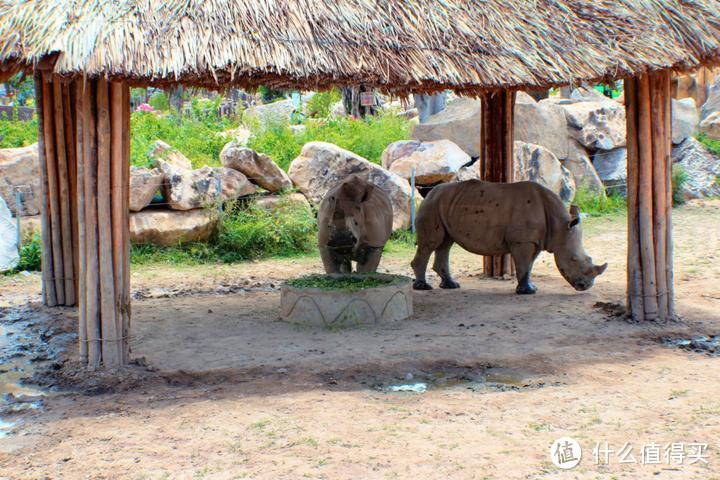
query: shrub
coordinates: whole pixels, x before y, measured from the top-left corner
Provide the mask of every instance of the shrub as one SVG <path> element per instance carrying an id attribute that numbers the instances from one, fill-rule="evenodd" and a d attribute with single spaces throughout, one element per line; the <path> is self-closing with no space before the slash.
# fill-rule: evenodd
<path id="1" fill-rule="evenodd" d="M 41 271 L 42 246 L 40 234 L 34 234 L 29 241 L 25 241 L 22 245 L 20 251 L 20 260 L 17 269 L 19 271 Z"/>
<path id="2" fill-rule="evenodd" d="M 581 187 L 577 191 L 574 199 L 572 203 L 578 206 L 581 212 L 593 216 L 618 213 L 625 211 L 627 208 L 626 198 L 618 193 L 612 193 L 606 196 L 601 196 L 585 187 Z"/>
<path id="3" fill-rule="evenodd" d="M 316 93 L 308 102 L 306 107 L 307 115 L 313 117 L 325 118 L 329 116 L 332 106 L 341 99 L 341 92 L 335 88 L 329 91 Z"/>
<path id="4" fill-rule="evenodd" d="M 406 119 L 393 115 L 383 115 L 364 119 L 341 118 L 324 121 L 309 120 L 306 124 L 306 130 L 299 134 L 294 134 L 287 124 L 274 123 L 253 127 L 254 133 L 247 146 L 272 157 L 286 171 L 291 162 L 300 152 L 305 143 L 313 141 L 322 141 L 332 143 L 357 154 L 376 164 L 380 163 L 382 153 L 389 143 L 409 138 L 411 124 Z"/>
<path id="5" fill-rule="evenodd" d="M 305 206 L 287 202 L 274 212 L 267 211 L 250 203 L 246 205 L 230 204 L 221 216 L 217 233 L 209 242 L 203 243 L 197 242 L 184 244 L 172 247 L 161 247 L 150 245 L 141 245 L 133 246 L 131 260 L 135 264 L 153 263 L 188 264 L 211 263 L 229 263 L 252 259 L 277 256 L 291 256 L 313 251 L 316 243 L 316 222 L 313 212 Z"/>
<path id="6" fill-rule="evenodd" d="M 681 205 L 686 202 L 683 191 L 684 186 L 688 180 L 688 173 L 679 165 L 673 165 L 671 178 L 672 188 L 672 196 L 673 206 Z"/>
<path id="7" fill-rule="evenodd" d="M 195 169 L 205 165 L 218 166 L 220 152 L 227 141 L 226 137 L 217 133 L 237 126 L 229 120 L 223 119 L 202 121 L 192 118 L 169 115 L 158 115 L 151 113 L 137 111 L 132 114 L 131 121 L 131 161 L 134 166 L 149 166 L 150 162 L 148 155 L 155 141 L 162 140 L 176 148 L 190 159 Z"/>
<path id="8" fill-rule="evenodd" d="M 697 135 L 697 140 L 706 148 L 712 153 L 717 156 L 720 156 L 720 140 L 714 140 L 701 133 Z"/>
<path id="9" fill-rule="evenodd" d="M 149 105 L 151 105 L 155 110 L 164 111 L 169 111 L 170 107 L 169 101 L 167 96 L 163 91 L 158 91 L 151 96 L 148 101 Z"/>
<path id="10" fill-rule="evenodd" d="M 21 121 L 17 119 L 17 114 L 16 112 L 9 118 L 5 116 L 0 117 L 0 148 L 11 148 L 24 147 L 32 144 L 38 142 L 38 125 L 36 116 L 34 115 L 31 121 Z"/>

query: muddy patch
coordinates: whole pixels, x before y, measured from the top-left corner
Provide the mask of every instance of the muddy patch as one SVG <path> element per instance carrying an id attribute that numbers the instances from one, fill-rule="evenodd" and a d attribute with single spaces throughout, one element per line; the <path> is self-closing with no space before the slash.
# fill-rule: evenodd
<path id="1" fill-rule="evenodd" d="M 264 292 L 279 291 L 280 287 L 279 282 L 275 282 L 258 279 L 254 277 L 251 277 L 234 282 L 221 282 L 216 285 L 204 287 L 200 286 L 187 286 L 142 288 L 133 292 L 132 297 L 135 300 L 170 298 L 192 296 L 200 296 L 223 295 L 256 292 Z"/>
<path id="2" fill-rule="evenodd" d="M 684 351 L 697 353 L 715 357 L 720 355 L 720 335 L 701 335 L 694 337 L 664 337 L 659 339 L 660 343 L 668 347 L 680 349 Z"/>
<path id="3" fill-rule="evenodd" d="M 527 390 L 559 385 L 560 382 L 549 381 L 543 376 L 527 371 L 483 364 L 471 365 L 461 365 L 445 362 L 417 367 L 410 365 L 374 371 L 361 370 L 326 373 L 322 375 L 324 382 L 331 386 L 363 388 L 391 394 L 420 394 L 433 391 L 452 390 L 462 390 L 480 393 L 486 393 Z"/>
<path id="4" fill-rule="evenodd" d="M 45 397 L 53 392 L 53 387 L 39 380 L 42 372 L 61 369 L 62 365 L 58 360 L 69 344 L 74 344 L 76 337 L 75 333 L 68 330 L 68 326 L 62 315 L 50 315 L 41 310 L 29 306 L 0 309 L 0 436 L 5 436 L 13 432 L 22 413 L 42 407 Z"/>

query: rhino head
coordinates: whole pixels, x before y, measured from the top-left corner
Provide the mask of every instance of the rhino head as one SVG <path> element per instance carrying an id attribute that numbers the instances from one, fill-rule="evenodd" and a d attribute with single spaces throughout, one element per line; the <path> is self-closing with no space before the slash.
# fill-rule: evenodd
<path id="1" fill-rule="evenodd" d="M 554 249 L 555 264 L 562 275 L 576 290 L 581 291 L 587 290 L 593 286 L 595 278 L 606 270 L 608 264 L 594 265 L 591 258 L 585 251 L 582 244 L 582 236 L 579 211 L 578 207 L 574 205 L 570 207 L 571 220 L 561 227 L 556 238 L 556 245 Z"/>
<path id="2" fill-rule="evenodd" d="M 357 178 L 353 177 L 344 182 L 334 196 L 329 199 L 331 211 L 328 240 L 328 247 L 350 253 L 362 245 L 365 235 L 365 214 L 362 204 L 369 196 L 374 186 Z"/>

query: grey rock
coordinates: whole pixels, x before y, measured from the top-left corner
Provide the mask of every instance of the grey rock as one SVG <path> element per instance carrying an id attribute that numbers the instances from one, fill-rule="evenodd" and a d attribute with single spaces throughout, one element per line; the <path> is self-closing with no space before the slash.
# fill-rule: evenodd
<path id="1" fill-rule="evenodd" d="M 207 166 L 197 170 L 187 170 L 175 167 L 165 161 L 160 161 L 159 169 L 165 177 L 162 190 L 164 199 L 170 208 L 177 210 L 187 210 L 207 207 L 219 202 L 231 200 L 254 193 L 257 189 L 241 172 L 223 167 L 212 168 Z"/>
<path id="2" fill-rule="evenodd" d="M 459 146 L 448 140 L 439 140 L 430 142 L 408 141 L 401 141 L 390 144 L 383 153 L 382 158 L 383 167 L 406 179 L 411 179 L 413 167 L 415 171 L 415 181 L 417 185 L 430 185 L 440 182 L 444 182 L 453 180 L 461 167 L 470 162 L 470 158 Z"/>
<path id="3" fill-rule="evenodd" d="M 566 158 L 568 154 L 569 143 L 571 138 L 568 132 L 564 109 L 553 102 L 542 101 L 538 103 L 530 96 L 522 92 L 518 92 L 514 112 L 514 140 L 540 145 L 548 149 L 558 158 Z"/>
<path id="4" fill-rule="evenodd" d="M 672 144 L 680 144 L 685 139 L 694 135 L 697 129 L 699 120 L 699 116 L 694 98 L 686 98 L 679 100 L 672 99 Z"/>
<path id="5" fill-rule="evenodd" d="M 455 143 L 471 157 L 480 157 L 481 100 L 459 97 L 447 103 L 445 109 L 438 113 L 429 117 L 425 123 L 420 123 L 414 126 L 411 135 L 412 139 L 424 142 L 447 139 Z"/>
<path id="6" fill-rule="evenodd" d="M 250 181 L 271 192 L 275 192 L 293 187 L 289 177 L 269 156 L 257 152 L 238 143 L 233 141 L 225 145 L 220 154 L 220 158 L 224 167 L 239 171 L 245 175 Z"/>
<path id="7" fill-rule="evenodd" d="M 13 216 L 17 214 L 15 193 L 18 188 L 22 195 L 19 215 L 24 216 L 40 215 L 40 203 L 42 198 L 38 151 L 38 143 L 26 147 L 18 148 L 0 149 L 0 195 L 5 201 Z"/>
<path id="8" fill-rule="evenodd" d="M 619 148 L 608 152 L 598 151 L 593 157 L 593 164 L 598 175 L 605 186 L 608 192 L 615 192 L 626 196 L 627 188 L 626 184 L 627 180 L 627 148 Z"/>
<path id="9" fill-rule="evenodd" d="M 514 145 L 514 171 L 515 181 L 530 181 L 541 184 L 559 195 L 563 201 L 570 202 L 574 198 L 576 186 L 571 173 L 565 168 L 551 151 L 542 146 L 516 141 Z"/>
<path id="10" fill-rule="evenodd" d="M 720 140 L 720 112 L 714 112 L 702 121 L 699 126 L 701 132 L 709 138 L 713 140 Z"/>
<path id="11" fill-rule="evenodd" d="M 149 210 L 130 214 L 130 224 L 131 242 L 139 244 L 152 244 L 164 246 L 172 246 L 183 242 L 204 241 L 210 238 L 214 231 L 218 220 L 217 211 L 201 209 L 187 211 L 157 210 Z"/>
<path id="12" fill-rule="evenodd" d="M 683 188 L 683 195 L 688 199 L 720 196 L 720 159 L 707 150 L 700 142 L 693 138 L 689 138 L 672 149 L 672 159 L 674 164 L 680 166 L 689 177 Z"/>
<path id="13" fill-rule="evenodd" d="M 2 197 L 0 197 L 0 272 L 8 271 L 16 267 L 19 262 L 16 225 L 11 213 Z"/>
<path id="14" fill-rule="evenodd" d="M 597 195 L 605 196 L 605 188 L 593 165 L 586 149 L 575 140 L 570 140 L 567 157 L 561 160 L 562 165 L 572 173 L 575 181 L 577 189 L 583 188 Z"/>
<path id="15" fill-rule="evenodd" d="M 153 198 L 162 186 L 164 176 L 158 168 L 150 169 L 132 166 L 130 173 L 130 211 L 135 212 L 140 211 L 150 204 Z"/>
<path id="16" fill-rule="evenodd" d="M 160 140 L 156 140 L 148 156 L 155 162 L 155 166 L 159 167 L 161 162 L 165 162 L 177 168 L 188 170 L 192 170 L 192 164 L 190 160 L 177 149 Z"/>

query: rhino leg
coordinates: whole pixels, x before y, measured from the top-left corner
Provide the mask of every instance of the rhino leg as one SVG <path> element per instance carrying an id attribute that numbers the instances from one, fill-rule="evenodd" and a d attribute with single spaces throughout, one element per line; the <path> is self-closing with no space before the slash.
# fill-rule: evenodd
<path id="1" fill-rule="evenodd" d="M 533 294 L 538 290 L 531 280 L 531 272 L 533 264 L 539 253 L 539 251 L 534 243 L 519 243 L 511 246 L 510 250 L 515 264 L 516 272 L 518 283 L 516 290 L 516 294 Z"/>
<path id="2" fill-rule="evenodd" d="M 331 274 L 336 273 L 340 273 L 340 264 L 337 260 L 336 256 L 331 253 L 329 249 L 325 246 L 320 246 L 319 249 L 324 268 L 326 273 Z"/>
<path id="3" fill-rule="evenodd" d="M 450 249 L 454 242 L 448 234 L 443 242 L 435 251 L 433 269 L 441 278 L 441 282 L 440 287 L 444 289 L 453 289 L 460 288 L 460 285 L 451 277 L 449 266 L 449 259 Z"/>
<path id="4" fill-rule="evenodd" d="M 363 261 L 358 261 L 357 266 L 357 273 L 371 273 L 376 272 L 378 265 L 379 265 L 382 253 L 382 248 L 367 248 L 363 257 Z"/>

